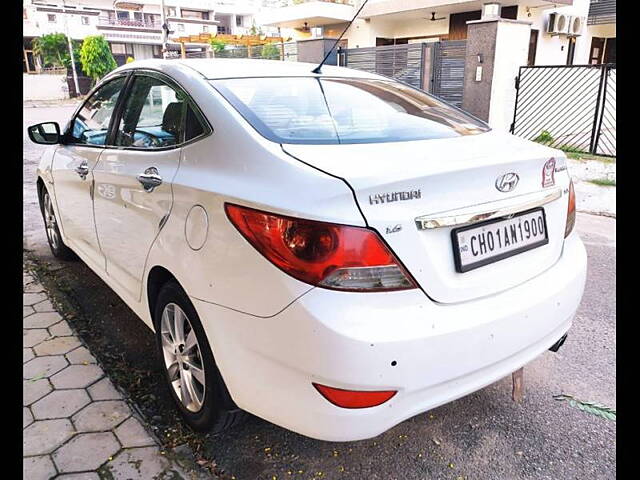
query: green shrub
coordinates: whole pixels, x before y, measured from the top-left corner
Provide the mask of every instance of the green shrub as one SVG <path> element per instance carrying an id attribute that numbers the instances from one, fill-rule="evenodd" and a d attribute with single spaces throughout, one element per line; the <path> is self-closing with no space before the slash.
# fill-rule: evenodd
<path id="1" fill-rule="evenodd" d="M 218 39 L 214 37 L 210 40 L 210 44 L 212 48 L 215 53 L 218 53 L 224 50 L 226 45 L 226 42 L 221 39 Z"/>
<path id="2" fill-rule="evenodd" d="M 80 61 L 84 72 L 90 77 L 94 79 L 94 83 L 102 77 L 117 67 L 115 60 L 112 55 L 110 47 L 108 43 L 102 35 L 96 36 L 89 36 L 85 38 L 80 49 Z"/>
<path id="3" fill-rule="evenodd" d="M 533 141 L 540 143 L 546 144 L 550 144 L 553 143 L 554 139 L 550 132 L 546 130 L 542 130 L 541 132 Z"/>
<path id="4" fill-rule="evenodd" d="M 265 44 L 264 46 L 263 44 L 261 55 L 263 59 L 274 59 L 279 60 L 280 58 L 280 52 L 278 48 L 275 44 Z"/>

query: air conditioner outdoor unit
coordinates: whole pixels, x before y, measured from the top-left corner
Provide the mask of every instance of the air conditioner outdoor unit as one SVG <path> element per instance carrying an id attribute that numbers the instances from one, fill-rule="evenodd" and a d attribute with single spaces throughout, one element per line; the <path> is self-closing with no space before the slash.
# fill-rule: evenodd
<path id="1" fill-rule="evenodd" d="M 550 13 L 548 18 L 547 33 L 553 34 L 568 34 L 569 24 L 569 18 L 567 15 L 559 13 Z"/>
<path id="2" fill-rule="evenodd" d="M 586 17 L 582 16 L 575 16 L 573 17 L 569 17 L 569 22 L 568 35 L 573 36 L 578 36 L 582 35 L 585 27 L 586 21 Z"/>

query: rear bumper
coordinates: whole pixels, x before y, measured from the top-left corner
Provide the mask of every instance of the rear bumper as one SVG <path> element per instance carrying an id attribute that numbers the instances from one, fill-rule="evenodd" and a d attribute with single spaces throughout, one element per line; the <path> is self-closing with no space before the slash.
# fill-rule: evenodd
<path id="1" fill-rule="evenodd" d="M 567 332 L 582 297 L 586 275 L 586 251 L 576 233 L 566 239 L 562 257 L 552 268 L 524 284 L 493 296 L 454 305 L 433 304 L 420 290 L 389 293 L 343 293 L 316 288 L 301 297 L 280 313 L 270 318 L 258 318 L 193 299 L 232 397 L 239 407 L 283 427 L 317 439 L 336 441 L 358 440 L 375 436 L 410 417 L 473 392 L 506 376 L 540 355 Z M 399 390 L 393 398 L 380 406 L 363 409 L 344 409 L 334 406 L 318 394 L 311 382 L 353 390 Z"/>

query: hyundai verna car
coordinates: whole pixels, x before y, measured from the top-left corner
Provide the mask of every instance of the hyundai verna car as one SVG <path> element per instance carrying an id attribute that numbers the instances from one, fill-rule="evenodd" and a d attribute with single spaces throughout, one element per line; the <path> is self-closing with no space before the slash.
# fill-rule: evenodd
<path id="1" fill-rule="evenodd" d="M 512 373 L 564 339 L 580 301 L 586 277 L 586 252 L 575 230 L 575 199 L 563 152 L 490 129 L 485 123 L 419 90 L 384 77 L 343 68 L 324 66 L 321 74 L 310 73 L 315 65 L 274 61 L 197 59 L 137 61 L 110 72 L 91 92 L 63 130 L 53 122 L 29 127 L 31 140 L 50 145 L 37 170 L 37 185 L 49 244 L 54 255 L 63 259 L 78 255 L 154 331 L 169 390 L 189 426 L 199 431 L 219 431 L 235 422 L 246 411 L 288 429 L 318 439 L 340 441 L 371 438 L 412 416 L 471 393 Z"/>

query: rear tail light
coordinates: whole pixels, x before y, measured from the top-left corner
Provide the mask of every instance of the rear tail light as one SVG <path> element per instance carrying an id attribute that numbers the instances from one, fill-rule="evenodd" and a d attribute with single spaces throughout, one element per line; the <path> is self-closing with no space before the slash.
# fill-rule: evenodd
<path id="1" fill-rule="evenodd" d="M 365 228 L 334 224 L 288 217 L 231 204 L 225 204 L 225 210 L 229 219 L 250 244 L 278 268 L 297 279 L 312 285 L 332 289 L 350 291 L 385 291 L 417 288 L 414 281 L 401 265 L 376 232 Z"/>
<path id="2" fill-rule="evenodd" d="M 367 408 L 380 405 L 393 397 L 398 392 L 394 390 L 382 391 L 357 391 L 340 389 L 326 386 L 321 384 L 313 383 L 313 385 L 320 394 L 331 403 L 342 408 Z"/>
<path id="3" fill-rule="evenodd" d="M 571 179 L 569 187 L 569 193 L 568 204 L 567 217 L 565 231 L 565 238 L 570 234 L 574 227 L 576 218 L 576 201 L 573 183 Z"/>

